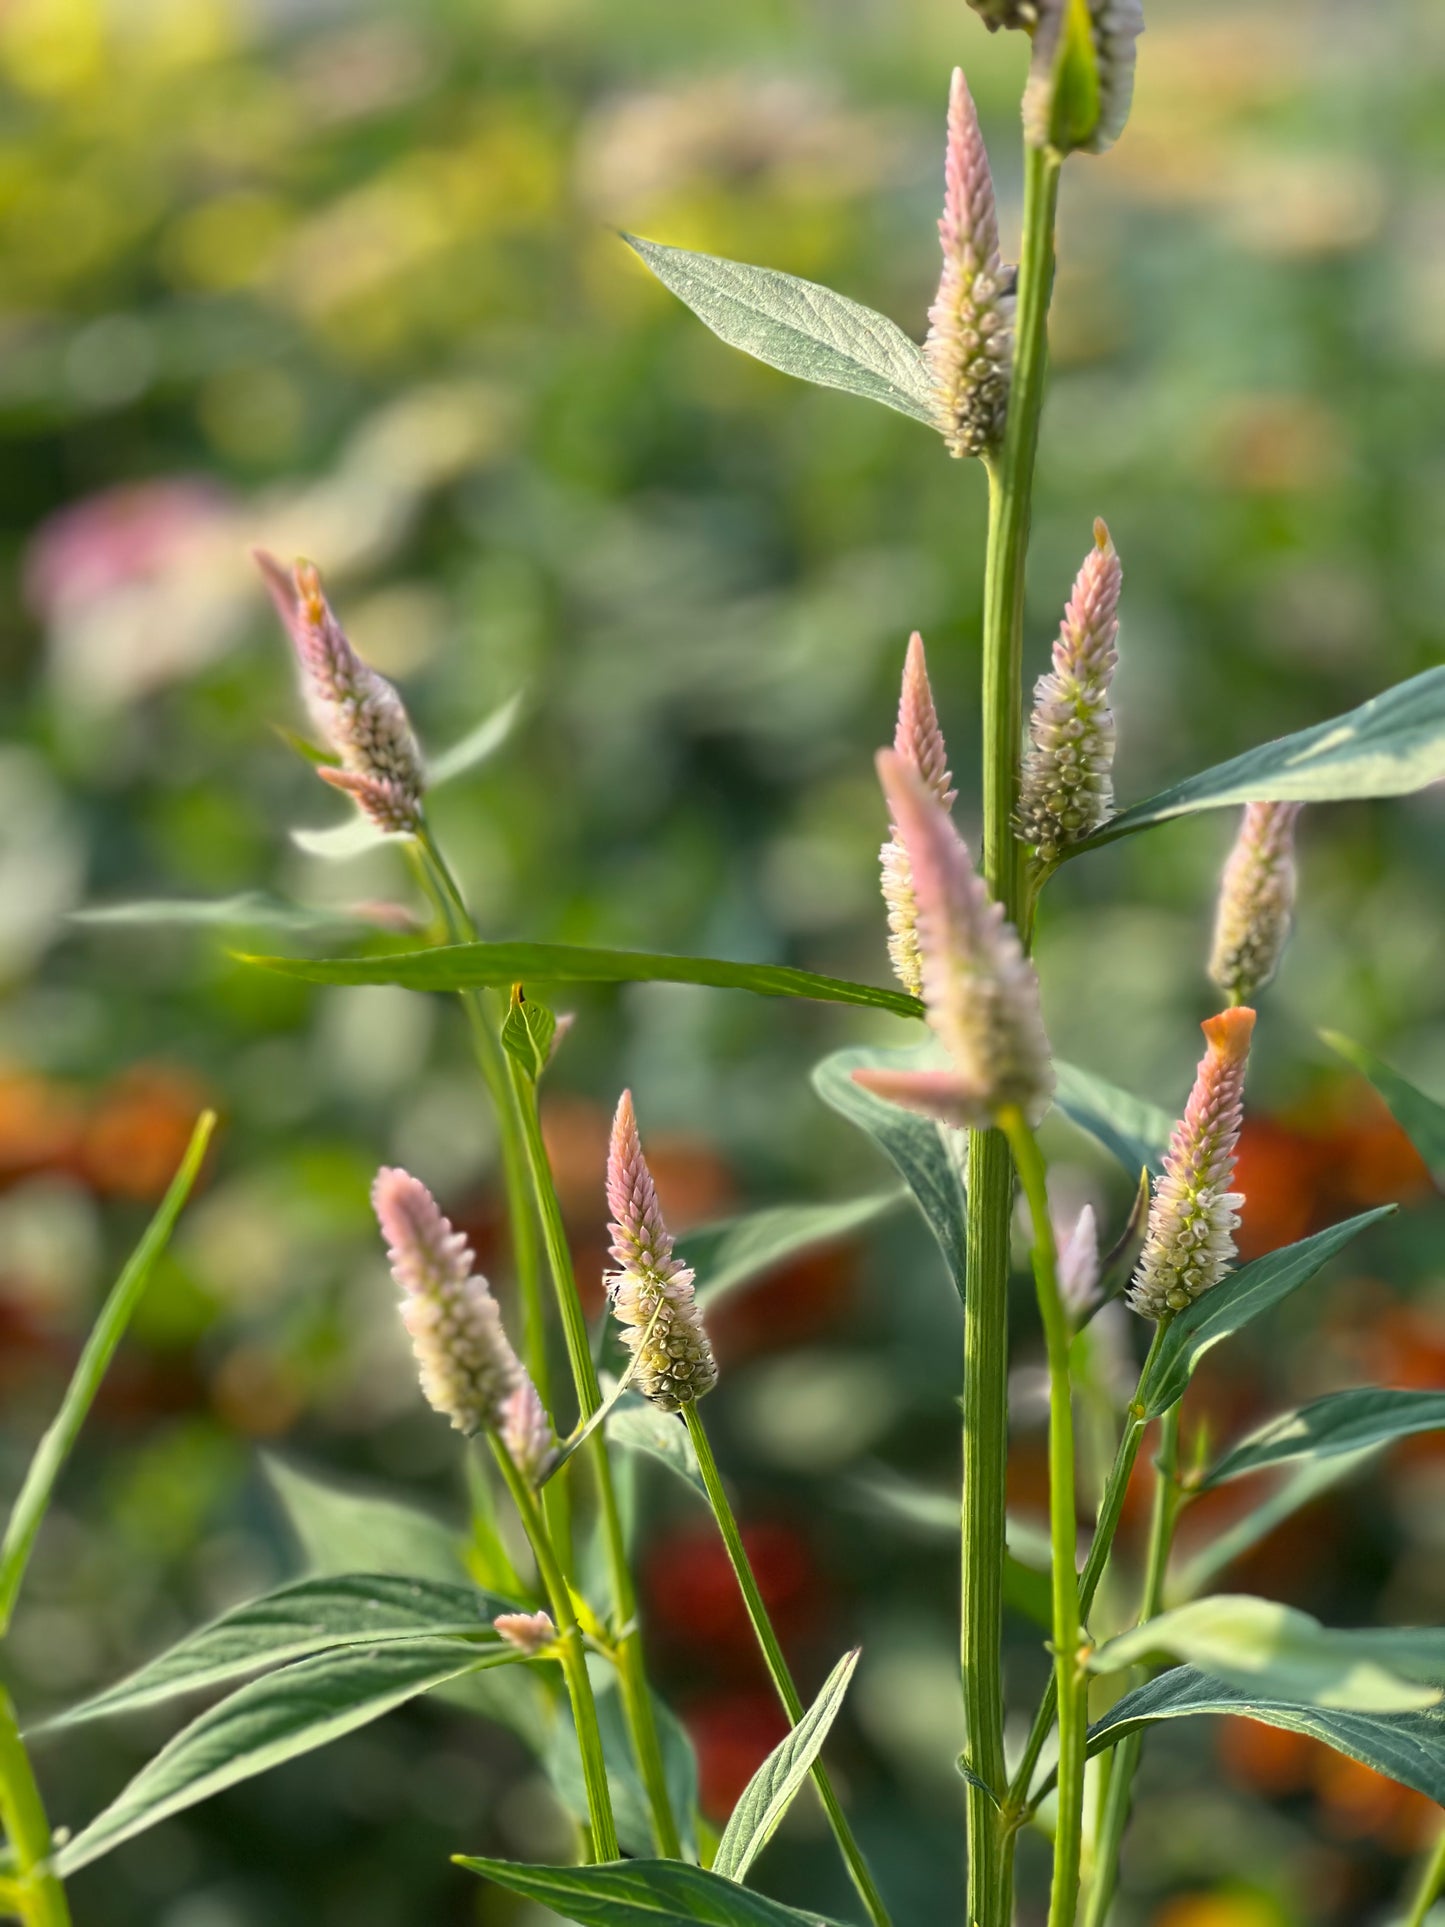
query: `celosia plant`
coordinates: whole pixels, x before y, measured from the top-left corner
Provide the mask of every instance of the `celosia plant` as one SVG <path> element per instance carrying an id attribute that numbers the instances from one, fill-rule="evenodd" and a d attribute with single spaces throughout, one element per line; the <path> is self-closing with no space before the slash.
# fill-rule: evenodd
<path id="1" fill-rule="evenodd" d="M 1119 655 L 1120 560 L 1099 521 L 1026 721 L 1023 587 L 1042 396 L 1059 177 L 1069 155 L 1107 149 L 1127 116 L 1140 16 L 1136 0 L 971 0 L 986 25 L 1031 33 L 1018 276 L 1003 266 L 988 154 L 962 73 L 949 90 L 940 287 L 921 346 L 884 317 L 790 276 L 637 241 L 642 258 L 726 340 L 802 377 L 884 403 L 939 435 L 964 489 L 983 471 L 990 507 L 983 627 L 982 758 L 966 807 L 983 824 L 974 855 L 954 821 L 955 788 L 919 636 L 909 644 L 892 748 L 879 753 L 887 826 L 878 935 L 902 990 L 769 965 L 483 939 L 427 819 L 425 765 L 399 695 L 350 646 L 309 564 L 260 564 L 297 656 L 324 778 L 397 844 L 431 910 L 427 944 L 342 959 L 255 959 L 297 979 L 457 992 L 497 1128 L 510 1238 L 496 1297 L 467 1245 L 417 1178 L 383 1167 L 373 1193 L 425 1399 L 469 1441 L 475 1514 L 451 1579 L 373 1571 L 364 1540 L 353 1573 L 314 1575 L 243 1605 L 67 1718 L 78 1721 L 203 1685 L 228 1688 L 90 1825 L 52 1835 L 10 1702 L 0 1693 L 0 1907 L 37 1927 L 69 1921 L 65 1878 L 166 1816 L 424 1693 L 509 1665 L 518 1725 L 579 1822 L 576 1867 L 462 1863 L 584 1927 L 709 1920 L 723 1927 L 798 1927 L 818 1919 L 741 1888 L 788 1805 L 811 1776 L 862 1909 L 877 1927 L 905 1920 L 897 1855 L 865 1853 L 821 1753 L 860 1655 L 846 1654 L 806 1710 L 750 1565 L 700 1411 L 720 1376 L 706 1329 L 709 1267 L 674 1248 L 626 1092 L 595 1192 L 611 1221 L 610 1322 L 589 1330 L 540 1123 L 538 1094 L 562 1026 L 527 983 L 656 980 L 728 987 L 885 1013 L 927 1042 L 913 1053 L 852 1051 L 819 1067 L 819 1091 L 882 1144 L 906 1178 L 963 1301 L 959 1765 L 968 1927 L 1040 1918 L 1013 1898 L 1019 1833 L 1037 1826 L 1049 1865 L 1049 1927 L 1105 1927 L 1145 1730 L 1191 1714 L 1234 1712 L 1310 1736 L 1445 1801 L 1445 1636 L 1436 1630 L 1339 1632 L 1259 1598 L 1183 1596 L 1201 1565 L 1170 1569 L 1176 1522 L 1197 1491 L 1272 1465 L 1320 1459 L 1443 1423 L 1445 1411 L 1421 1393 L 1340 1393 L 1184 1468 L 1179 1416 L 1197 1360 L 1300 1286 L 1382 1211 L 1363 1215 L 1240 1267 L 1233 1234 L 1250 1203 L 1232 1188 L 1256 998 L 1278 967 L 1296 890 L 1291 834 L 1302 803 L 1410 791 L 1445 774 L 1445 670 L 1430 671 L 1354 713 L 1253 751 L 1116 812 L 1112 680 Z M 1224 876 L 1209 974 L 1231 1004 L 1203 1024 L 1208 1049 L 1174 1130 L 1096 1073 L 1054 1064 L 1031 942 L 1053 872 L 1105 843 L 1183 814 L 1242 805 L 1246 818 Z M 700 1823 L 689 1745 L 650 1684 L 616 1462 L 642 1449 L 661 1457 L 709 1502 L 789 1731 L 717 1836 Z M 1023 1193 L 1049 1389 L 1049 1623 L 1032 1634 L 1051 1672 L 1020 1747 L 1005 1755 L 1004 1641 L 1012 1229 Z M 0 1556 L 0 1628 L 6 1623 L 61 1462 L 198 1165 L 207 1123 L 140 1254 L 119 1285 L 19 1498 Z M 1079 1211 L 1060 1240 L 1040 1131 L 1056 1102 L 1122 1164 L 1135 1212 Z M 1080 1563 L 1074 1405 L 1087 1396 L 1111 1459 Z M 1116 1532 L 1147 1429 L 1157 1425 L 1152 1521 L 1141 1572 L 1117 1555 Z M 732 1279 L 768 1267 L 810 1235 L 779 1210 L 734 1228 Z M 1126 1302 L 1144 1355 L 1132 1392 L 1089 1365 L 1094 1315 L 1115 1339 Z M 1396 1107 L 1445 1138 L 1430 1100 L 1382 1070 Z M 1286 1516 L 1289 1495 L 1231 1528 L 1236 1547 Z M 356 1503 L 318 1487 L 307 1496 L 340 1534 Z M 1110 1700 L 1098 1678 L 1171 1661 Z M 1433 1859 L 1412 1919 L 1422 1921 L 1445 1865 Z M 604 1734 L 597 1698 L 615 1686 L 620 1716 Z"/>

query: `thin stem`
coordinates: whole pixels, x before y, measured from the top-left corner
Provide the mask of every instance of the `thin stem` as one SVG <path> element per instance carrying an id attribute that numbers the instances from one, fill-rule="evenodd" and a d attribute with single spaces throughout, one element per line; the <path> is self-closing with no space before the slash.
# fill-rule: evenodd
<path id="1" fill-rule="evenodd" d="M 1104 1927 L 1117 1883 L 1119 1853 L 1130 1810 L 1134 1776 L 1142 1749 L 1142 1736 L 1131 1733 L 1116 1745 L 1099 1824 L 1093 1880 L 1084 1927 Z M 1177 1474 L 1180 1405 L 1176 1403 L 1163 1417 L 1156 1466 L 1157 1472 L 1143 1590 L 1137 1623 L 1142 1624 L 1156 1616 L 1161 1608 L 1168 1562 L 1183 1496 Z"/>
<path id="2" fill-rule="evenodd" d="M 1079 1581 L 1079 1606 L 1081 1622 L 1086 1620 L 1109 1559 L 1136 1460 L 1148 1421 L 1141 1398 L 1166 1327 L 1158 1323 L 1126 1417 L 1125 1427 L 1109 1474 L 1089 1550 Z M 1057 1704 L 1055 1679 L 1051 1676 L 1010 1787 L 1005 1810 L 1010 1826 L 1020 1825 L 1030 1809 L 1029 1792 L 1042 1750 L 1053 1724 Z"/>
<path id="3" fill-rule="evenodd" d="M 15 1879 L 12 1884 L 12 1901 L 26 1927 L 70 1927 L 71 1917 L 63 1885 L 50 1866 L 52 1833 L 10 1698 L 0 1687 L 0 1818 L 15 1859 Z"/>
<path id="4" fill-rule="evenodd" d="M 491 1438 L 494 1455 L 521 1519 L 550 1602 L 577 1735 L 590 1821 L 592 1858 L 600 1863 L 620 1858 L 600 1728 L 580 1628 L 568 1583 L 561 1569 L 537 1498 L 498 1438 Z"/>
<path id="5" fill-rule="evenodd" d="M 1032 1228 L 1032 1257 L 1047 1353 L 1050 1390 L 1049 1460 L 1052 1626 L 1060 1736 L 1058 1807 L 1049 1927 L 1072 1927 L 1077 1907 L 1087 1719 L 1087 1676 L 1080 1663 L 1080 1608 L 1077 1566 L 1077 1513 L 1072 1386 L 1069 1365 L 1072 1335 L 1057 1276 L 1057 1257 L 1049 1209 L 1044 1164 L 1035 1139 L 1022 1114 L 1013 1109 L 1000 1116 L 1028 1204 Z"/>
<path id="6" fill-rule="evenodd" d="M 695 1449 L 702 1480 L 770 1677 L 792 1725 L 796 1726 L 805 1710 L 762 1598 L 696 1404 L 688 1403 L 681 1410 Z M 820 1797 L 852 1879 L 875 1927 L 890 1927 L 888 1911 L 820 1758 L 811 1769 Z"/>
<path id="7" fill-rule="evenodd" d="M 998 1133 L 973 1133 L 968 1154 L 962 1493 L 961 1672 L 966 1732 L 964 1759 L 974 1777 L 967 1786 L 968 1919 L 972 1927 L 1005 1927 L 1010 1837 L 1000 1829 L 997 1805 L 1005 1780 L 1001 1644 L 1007 1426 L 1007 1304 L 1012 1173 L 1006 1145 Z M 989 520 L 983 619 L 983 875 L 1011 921 L 1021 924 L 1023 863 L 1013 826 L 1018 797 L 1022 726 L 1022 619 L 1033 479 L 1047 358 L 1047 316 L 1053 276 L 1055 219 L 1059 166 L 1056 156 L 1026 148 L 1023 217 L 1012 380 L 1004 445 L 989 467 Z"/>
<path id="8" fill-rule="evenodd" d="M 1445 1832 L 1442 1833 L 1426 1862 L 1404 1927 L 1423 1927 L 1445 1880 Z"/>

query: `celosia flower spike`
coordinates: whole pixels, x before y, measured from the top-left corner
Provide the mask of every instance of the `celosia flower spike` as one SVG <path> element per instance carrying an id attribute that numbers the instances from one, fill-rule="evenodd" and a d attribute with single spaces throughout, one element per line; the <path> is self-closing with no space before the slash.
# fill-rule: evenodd
<path id="1" fill-rule="evenodd" d="M 914 769 L 945 810 L 950 808 L 956 796 L 947 762 L 947 754 L 929 682 L 922 638 L 914 631 L 906 656 L 894 746 L 897 754 Z M 881 850 L 882 890 L 888 914 L 890 960 L 900 982 L 913 996 L 921 996 L 922 982 L 917 933 L 917 907 L 907 855 L 895 830 Z"/>
<path id="2" fill-rule="evenodd" d="M 419 828 L 425 779 L 421 756 L 401 699 L 391 684 L 358 657 L 329 607 L 314 566 L 300 561 L 289 575 L 273 557 L 257 551 L 257 562 L 297 653 L 307 702 L 318 727 L 340 760 L 341 768 L 320 767 L 322 779 L 351 795 L 363 812 L 385 833 L 411 833 Z"/>
<path id="3" fill-rule="evenodd" d="M 1109 817 L 1113 802 L 1112 772 L 1117 732 L 1108 696 L 1117 661 L 1118 610 L 1122 580 L 1120 561 L 1103 520 L 1094 522 L 1095 545 L 1079 570 L 1052 654 L 1053 668 L 1037 681 L 1022 776 L 1018 818 L 1019 835 L 1036 846 L 1042 860 L 1052 863 L 1062 847 L 1086 837 Z"/>
<path id="4" fill-rule="evenodd" d="M 1144 29 L 1142 0 L 1086 0 L 1098 96 L 1098 113 L 1089 127 L 1066 129 L 1056 123 L 1056 85 L 1061 43 L 1073 0 L 1040 0 L 1030 68 L 1023 100 L 1023 119 L 1026 138 L 1031 145 L 1102 153 L 1115 143 L 1127 122 L 1133 96 L 1137 39 Z"/>
<path id="5" fill-rule="evenodd" d="M 1183 1117 L 1173 1130 L 1162 1176 L 1155 1180 L 1144 1247 L 1129 1292 L 1131 1306 L 1143 1316 L 1159 1320 L 1183 1309 L 1222 1279 L 1233 1261 L 1242 1195 L 1229 1191 L 1242 1119 L 1242 1095 L 1256 1012 L 1240 1005 L 1205 1021 L 1202 1027 L 1208 1043 Z"/>
<path id="6" fill-rule="evenodd" d="M 503 1640 L 517 1648 L 528 1657 L 535 1657 L 547 1649 L 557 1637 L 557 1628 L 548 1613 L 540 1611 L 535 1613 L 509 1613 L 497 1615 L 492 1622 L 494 1629 Z"/>
<path id="7" fill-rule="evenodd" d="M 954 69 L 949 103 L 944 206 L 939 226 L 944 268 L 931 311 L 924 351 L 932 373 L 938 423 L 951 453 L 957 457 L 986 455 L 1002 439 L 1012 363 L 1013 276 L 1000 265 L 997 217 L 990 168 L 974 105 L 961 69 Z"/>
<path id="8" fill-rule="evenodd" d="M 1295 825 L 1302 807 L 1300 803 L 1266 801 L 1249 803 L 1222 876 L 1209 970 L 1212 981 L 1236 1002 L 1248 1000 L 1273 979 L 1288 938 L 1297 885 L 1294 846 Z"/>
<path id="9" fill-rule="evenodd" d="M 652 1176 L 643 1154 L 631 1094 L 625 1091 L 620 1098 L 612 1128 L 607 1174 L 612 1258 L 617 1268 L 604 1279 L 613 1313 L 622 1327 L 622 1342 L 635 1358 L 634 1382 L 642 1395 L 665 1411 L 674 1412 L 706 1394 L 717 1383 L 717 1368 L 694 1295 L 694 1273 L 675 1257 L 673 1242 L 662 1217 Z"/>
<path id="10" fill-rule="evenodd" d="M 424 1185 L 402 1169 L 382 1168 L 374 1181 L 371 1200 L 386 1243 L 393 1276 L 403 1295 L 401 1312 L 417 1359 L 423 1393 L 432 1406 L 468 1437 L 484 1429 L 498 1433 L 525 1477 L 539 1483 L 555 1452 L 555 1437 L 535 1388 L 506 1336 L 498 1306 L 463 1234 L 455 1230 Z"/>
<path id="11" fill-rule="evenodd" d="M 1071 1316 L 1077 1320 L 1097 1302 L 1100 1282 L 1100 1258 L 1095 1214 L 1091 1205 L 1086 1204 L 1081 1209 L 1069 1235 L 1057 1237 L 1057 1269 L 1060 1294 Z"/>
<path id="12" fill-rule="evenodd" d="M 1004 1107 L 1017 1107 L 1034 1126 L 1048 1109 L 1054 1077 L 1041 1014 L 1037 975 L 1015 931 L 976 874 L 967 848 L 947 813 L 897 751 L 881 751 L 877 765 L 896 829 L 908 860 L 916 897 L 923 996 L 929 1023 L 950 1053 L 952 1068 L 938 1071 L 858 1071 L 854 1080 L 883 1097 L 960 1127 L 986 1128 Z"/>

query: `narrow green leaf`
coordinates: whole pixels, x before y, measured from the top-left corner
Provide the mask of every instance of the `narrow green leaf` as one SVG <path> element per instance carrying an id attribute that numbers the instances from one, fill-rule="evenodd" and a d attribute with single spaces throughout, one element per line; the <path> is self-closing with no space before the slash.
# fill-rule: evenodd
<path id="1" fill-rule="evenodd" d="M 691 1439 L 679 1415 L 663 1412 L 639 1395 L 631 1392 L 624 1395 L 607 1420 L 608 1437 L 613 1443 L 655 1459 L 705 1498 L 706 1494 Z"/>
<path id="2" fill-rule="evenodd" d="M 1418 1712 L 1375 1714 L 1303 1705 L 1235 1687 L 1190 1667 L 1174 1668 L 1120 1699 L 1090 1730 L 1089 1751 L 1095 1755 L 1128 1734 L 1164 1720 L 1203 1715 L 1240 1715 L 1315 1739 L 1445 1806 L 1445 1709 L 1438 1705 Z"/>
<path id="3" fill-rule="evenodd" d="M 333 1483 L 269 1455 L 264 1466 L 312 1575 L 332 1576 L 367 1571 L 435 1582 L 459 1584 L 466 1582 L 462 1535 L 431 1514 L 381 1495 Z"/>
<path id="4" fill-rule="evenodd" d="M 1323 1030 L 1322 1039 L 1364 1075 L 1373 1084 L 1426 1163 L 1437 1185 L 1445 1189 L 1445 1105 L 1416 1088 L 1376 1054 L 1338 1033 Z"/>
<path id="5" fill-rule="evenodd" d="M 888 318 L 826 288 L 786 274 L 623 235 L 653 273 L 726 343 L 787 374 L 877 401 L 931 427 L 937 427 L 931 375 L 921 349 Z"/>
<path id="6" fill-rule="evenodd" d="M 102 1813 L 60 1852 L 57 1869 L 67 1878 L 134 1836 L 227 1788 L 294 1757 L 323 1746 L 445 1682 L 484 1668 L 516 1662 L 521 1656 L 511 1648 L 481 1648 L 462 1641 L 418 1639 L 320 1654 L 249 1683 L 203 1714 L 165 1746 Z"/>
<path id="7" fill-rule="evenodd" d="M 911 1052 L 852 1049 L 834 1053 L 813 1068 L 813 1086 L 825 1103 L 872 1138 L 906 1180 L 940 1248 L 959 1295 L 963 1296 L 966 1233 L 962 1159 L 965 1140 L 961 1133 L 881 1099 L 854 1082 L 851 1072 L 860 1068 L 916 1069 L 932 1062 L 936 1049 L 931 1043 Z"/>
<path id="8" fill-rule="evenodd" d="M 0 1551 L 0 1636 L 7 1629 L 33 1547 L 49 1506 L 57 1479 L 72 1449 L 110 1363 L 197 1178 L 216 1122 L 215 1113 L 208 1111 L 200 1116 L 173 1180 L 143 1236 L 106 1299 L 88 1337 L 57 1415 L 37 1445 L 10 1516 Z"/>
<path id="9" fill-rule="evenodd" d="M 1141 1395 L 1150 1417 L 1161 1415 L 1182 1396 L 1198 1363 L 1208 1351 L 1301 1286 L 1363 1230 L 1393 1213 L 1395 1206 L 1384 1206 L 1357 1216 L 1288 1247 L 1257 1259 L 1231 1274 L 1170 1321 Z"/>
<path id="10" fill-rule="evenodd" d="M 654 1851 L 650 1804 L 638 1770 L 621 1696 L 613 1675 L 594 1675 L 597 1712 L 620 1847 L 628 1854 L 644 1859 Z M 691 1741 L 668 1707 L 654 1695 L 653 1704 L 668 1791 L 687 1855 L 696 1860 L 695 1820 L 698 1797 L 697 1763 Z M 580 1821 L 587 1821 L 588 1806 L 574 1726 L 564 1707 L 549 1738 L 542 1762 L 559 1800 Z"/>
<path id="11" fill-rule="evenodd" d="M 1317 802 L 1392 796 L 1414 792 L 1445 776 L 1445 667 L 1437 667 L 1407 680 L 1346 714 L 1263 745 L 1186 780 L 1125 811 L 1064 853 L 1068 857 L 1184 814 L 1266 800 Z"/>
<path id="12" fill-rule="evenodd" d="M 311 959 L 254 955 L 242 959 L 276 973 L 319 984 L 392 984 L 415 990 L 445 992 L 520 982 L 579 983 L 667 982 L 746 990 L 759 995 L 809 999 L 886 1010 L 902 1016 L 921 1017 L 922 1004 L 901 992 L 841 980 L 790 967 L 553 944 L 516 942 L 462 944 L 344 959 Z"/>
<path id="13" fill-rule="evenodd" d="M 584 1867 L 535 1866 L 458 1855 L 457 1863 L 528 1899 L 535 1901 L 582 1927 L 841 1927 L 838 1923 L 810 1910 L 804 1914 L 702 1869 L 673 1861 L 639 1860 Z"/>
<path id="14" fill-rule="evenodd" d="M 340 1647 L 440 1636 L 492 1637 L 491 1621 L 498 1613 L 520 1610 L 515 1603 L 468 1588 L 381 1574 L 350 1574 L 299 1581 L 233 1608 L 108 1689 L 46 1723 L 46 1730 L 131 1710 Z"/>
<path id="15" fill-rule="evenodd" d="M 522 712 L 524 701 L 524 692 L 518 691 L 485 717 L 450 748 L 427 761 L 427 788 L 430 793 L 484 765 L 508 740 Z"/>
<path id="16" fill-rule="evenodd" d="M 71 913 L 70 921 L 91 926 L 168 927 L 177 926 L 239 930 L 282 929 L 300 935 L 328 932 L 335 936 L 368 928 L 367 920 L 340 910 L 321 910 L 290 904 L 260 892 L 246 892 L 219 899 L 148 899 L 87 906 Z"/>
<path id="17" fill-rule="evenodd" d="M 698 1275 L 698 1301 L 707 1308 L 802 1252 L 843 1239 L 896 1207 L 908 1194 L 900 1189 L 833 1203 L 771 1207 L 681 1233 L 680 1240 L 687 1261 Z"/>
<path id="18" fill-rule="evenodd" d="M 1290 1516 L 1337 1484 L 1342 1483 L 1376 1457 L 1380 1448 L 1377 1444 L 1324 1459 L 1299 1461 L 1292 1472 L 1260 1503 L 1201 1548 L 1192 1557 L 1168 1587 L 1166 1597 L 1171 1604 L 1193 1598 Z"/>
<path id="19" fill-rule="evenodd" d="M 1212 1487 L 1265 1468 L 1298 1459 L 1321 1459 L 1387 1443 L 1412 1434 L 1445 1428 L 1445 1393 L 1362 1387 L 1328 1395 L 1272 1420 L 1227 1452 L 1207 1474 L 1202 1486 Z"/>
<path id="20" fill-rule="evenodd" d="M 839 1712 L 861 1654 L 856 1648 L 840 1660 L 801 1719 L 752 1776 L 730 1816 L 713 1861 L 713 1873 L 740 1883 L 770 1840 L 805 1781 Z"/>
<path id="21" fill-rule="evenodd" d="M 1142 1170 L 1159 1173 L 1174 1124 L 1168 1113 L 1153 1103 L 1136 1097 L 1092 1073 L 1066 1062 L 1056 1062 L 1055 1104 L 1060 1111 L 1116 1158 L 1130 1178 L 1137 1181 Z"/>
<path id="22" fill-rule="evenodd" d="M 1388 1713 L 1416 1711 L 1439 1704 L 1442 1694 L 1439 1685 L 1422 1683 L 1422 1678 L 1445 1678 L 1445 1630 L 1378 1628 L 1347 1630 L 1324 1627 L 1310 1615 L 1276 1602 L 1249 1595 L 1224 1594 L 1202 1598 L 1170 1610 L 1092 1650 L 1088 1663 L 1092 1672 L 1111 1673 L 1129 1669 L 1151 1655 L 1166 1654 L 1251 1693 L 1333 1709 Z"/>

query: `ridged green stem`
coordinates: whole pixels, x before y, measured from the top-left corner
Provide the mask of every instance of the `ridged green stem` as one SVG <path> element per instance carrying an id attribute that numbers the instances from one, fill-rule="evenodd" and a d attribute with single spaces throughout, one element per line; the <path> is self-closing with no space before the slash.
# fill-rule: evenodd
<path id="1" fill-rule="evenodd" d="M 1071 1329 L 1058 1284 L 1056 1251 L 1048 1202 L 1045 1167 L 1032 1131 L 1016 1109 L 1000 1115 L 1027 1202 L 1032 1226 L 1032 1255 L 1040 1314 L 1045 1336 L 1050 1391 L 1049 1466 L 1052 1632 L 1060 1739 L 1057 1814 L 1049 1927 L 1072 1927 L 1077 1910 L 1087 1728 L 1087 1676 L 1080 1663 L 1080 1608 L 1077 1566 L 1077 1512 L 1072 1385 L 1070 1371 Z"/>
<path id="2" fill-rule="evenodd" d="M 63 1885 L 51 1868 L 52 1833 L 8 1693 L 0 1687 L 0 1818 L 15 1859 L 15 1875 L 6 1901 L 26 1927 L 70 1927 L 71 1917 Z"/>
<path id="3" fill-rule="evenodd" d="M 1007 1433 L 1007 1310 L 1012 1169 L 1005 1140 L 995 1132 L 971 1134 L 968 1155 L 962 1493 L 961 1671 L 966 1737 L 963 1759 L 972 1776 L 966 1791 L 968 1857 L 967 1904 L 970 1927 L 1008 1927 L 1012 1834 L 999 1825 L 1005 1779 L 1001 1653 Z M 983 618 L 983 874 L 993 895 L 1025 935 L 1022 847 L 1014 835 L 1022 739 L 1022 623 L 1034 469 L 1047 363 L 1047 316 L 1052 285 L 1059 160 L 1045 151 L 1026 147 L 1023 220 L 1015 326 L 1015 350 L 1004 444 L 988 465 L 989 515 Z"/>
<path id="4" fill-rule="evenodd" d="M 558 1632 L 558 1647 L 574 1719 L 589 1814 L 591 1858 L 595 1863 L 620 1859 L 608 1777 L 593 1691 L 587 1670 L 585 1650 L 569 1585 L 562 1571 L 537 1498 L 499 1439 L 491 1438 L 494 1455 L 520 1517 L 533 1552 Z"/>
<path id="5" fill-rule="evenodd" d="M 695 1402 L 683 1406 L 683 1416 L 697 1456 L 701 1476 L 755 1634 L 775 1689 L 793 1727 L 803 1718 L 804 1708 L 759 1589 Z M 888 1911 L 820 1758 L 810 1771 L 851 1877 L 875 1927 L 891 1927 Z"/>
<path id="6" fill-rule="evenodd" d="M 1115 1747 L 1096 1840 L 1094 1877 L 1085 1917 L 1085 1927 L 1105 1927 L 1117 1883 L 1119 1854 L 1131 1807 L 1133 1781 L 1142 1749 L 1141 1734 L 1126 1735 Z M 1144 1583 L 1137 1623 L 1142 1625 L 1161 1611 L 1168 1562 L 1182 1498 L 1177 1472 L 1180 1405 L 1176 1403 L 1162 1419 L 1156 1466 L 1156 1479 Z"/>

